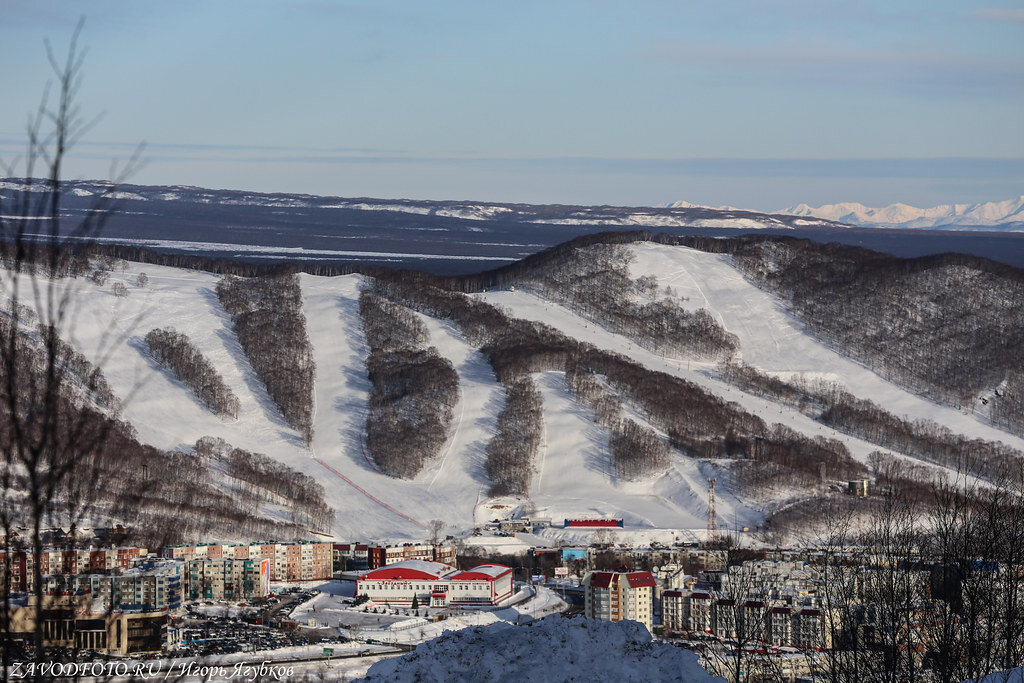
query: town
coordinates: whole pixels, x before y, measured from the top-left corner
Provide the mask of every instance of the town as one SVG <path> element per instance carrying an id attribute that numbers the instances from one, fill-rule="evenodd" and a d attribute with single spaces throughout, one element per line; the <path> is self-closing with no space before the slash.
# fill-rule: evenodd
<path id="1" fill-rule="evenodd" d="M 173 545 L 156 549 L 101 543 L 124 535 L 125 530 L 47 530 L 52 546 L 35 558 L 32 552 L 12 549 L 3 556 L 4 580 L 11 592 L 7 618 L 12 641 L 30 651 L 40 614 L 46 657 L 53 661 L 129 661 L 144 658 L 172 662 L 183 657 L 212 666 L 242 666 L 252 662 L 329 661 L 331 657 L 394 657 L 447 631 L 500 622 L 524 624 L 555 614 L 578 615 L 608 622 L 637 621 L 659 640 L 696 652 L 706 670 L 727 680 L 812 680 L 841 666 L 840 659 L 868 651 L 899 658 L 923 670 L 935 667 L 934 647 L 942 632 L 962 625 L 943 604 L 969 602 L 980 611 L 990 603 L 1012 609 L 1005 597 L 1023 581 L 1020 569 L 996 563 L 973 564 L 970 574 L 916 554 L 900 557 L 863 547 L 740 547 L 727 532 L 698 543 L 636 545 L 615 539 L 621 519 L 566 519 L 565 528 L 592 529 L 594 542 L 585 545 L 531 546 L 519 554 L 487 554 L 485 545 L 470 546 L 455 537 L 400 543 L 313 541 Z M 507 529 L 551 524 L 550 520 L 494 521 L 475 533 L 507 534 Z M 999 637 L 991 613 L 979 636 Z"/>

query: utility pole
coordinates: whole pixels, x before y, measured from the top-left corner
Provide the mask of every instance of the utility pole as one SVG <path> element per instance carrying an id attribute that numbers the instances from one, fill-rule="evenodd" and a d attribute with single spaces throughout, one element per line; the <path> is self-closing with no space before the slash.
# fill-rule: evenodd
<path id="1" fill-rule="evenodd" d="M 715 494 L 715 478 L 708 479 L 709 489 L 708 516 L 707 528 L 709 541 L 717 534 L 718 528 L 716 507 Z"/>

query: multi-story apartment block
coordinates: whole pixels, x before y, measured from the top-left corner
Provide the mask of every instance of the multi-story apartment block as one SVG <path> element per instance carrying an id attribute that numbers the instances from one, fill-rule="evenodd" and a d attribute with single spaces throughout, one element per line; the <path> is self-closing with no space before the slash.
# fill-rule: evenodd
<path id="1" fill-rule="evenodd" d="M 831 637 L 833 630 L 828 622 L 830 618 L 837 619 L 837 614 L 826 609 L 821 609 L 810 607 L 798 609 L 795 615 L 793 627 L 793 645 L 798 648 L 806 650 L 819 649 L 831 649 L 832 645 Z"/>
<path id="2" fill-rule="evenodd" d="M 119 569 L 110 574 L 86 573 L 74 575 L 49 575 L 44 578 L 44 590 L 49 595 L 72 594 L 91 595 L 97 610 L 126 610 L 163 611 L 176 609 L 181 606 L 182 586 L 185 572 L 183 561 L 166 560 L 157 562 L 149 562 L 123 572 Z"/>
<path id="3" fill-rule="evenodd" d="M 651 572 L 616 572 L 600 571 L 590 573 L 584 578 L 585 594 L 585 617 L 609 621 L 633 620 L 644 624 L 649 630 L 653 630 L 653 593 L 656 583 Z"/>
<path id="4" fill-rule="evenodd" d="M 801 605 L 779 604 L 757 600 L 740 601 L 732 598 L 716 597 L 709 593 L 681 590 L 671 590 L 663 592 L 662 601 L 663 625 L 667 631 L 711 634 L 726 640 L 741 638 L 747 642 L 766 642 L 777 647 L 794 647 L 804 650 L 827 649 L 832 645 L 831 634 L 837 623 L 827 623 L 829 619 L 838 619 L 838 614 L 819 605 Z"/>
<path id="5" fill-rule="evenodd" d="M 137 547 L 121 547 L 99 548 L 46 549 L 42 550 L 38 557 L 41 576 L 56 575 L 73 575 L 89 573 L 99 573 L 130 569 L 142 557 L 146 557 L 147 549 Z M 36 561 L 36 555 L 30 550 L 11 550 L 10 554 L 11 570 L 11 582 L 10 589 L 14 591 L 32 591 Z M 0 550 L 0 576 L 6 563 L 5 553 Z"/>
<path id="6" fill-rule="evenodd" d="M 793 641 L 793 611 L 790 607 L 784 606 L 776 606 L 770 609 L 768 617 L 768 639 L 771 644 L 778 647 L 790 645 Z"/>
<path id="7" fill-rule="evenodd" d="M 689 631 L 711 633 L 714 627 L 715 600 L 711 594 L 695 592 L 690 594 L 689 599 L 684 601 L 683 613 L 689 624 Z"/>
<path id="8" fill-rule="evenodd" d="M 684 603 L 682 599 L 684 591 L 676 589 L 664 590 L 662 596 L 662 624 L 665 630 L 669 632 L 675 632 L 690 631 L 687 618 L 684 613 L 683 607 Z"/>
<path id="9" fill-rule="evenodd" d="M 747 641 L 765 642 L 768 638 L 767 633 L 768 628 L 767 619 L 768 609 L 766 603 L 760 600 L 744 600 L 738 611 L 743 634 Z"/>
<path id="10" fill-rule="evenodd" d="M 737 617 L 736 600 L 729 598 L 720 598 L 714 602 L 713 613 L 715 635 L 725 638 L 732 639 L 736 639 L 739 625 Z"/>
<path id="11" fill-rule="evenodd" d="M 374 569 L 410 560 L 418 560 L 452 565 L 456 565 L 456 547 L 452 544 L 409 543 L 397 545 L 345 544 L 333 544 L 333 557 L 336 570 L 340 570 L 343 565 L 347 569 Z"/>
<path id="12" fill-rule="evenodd" d="M 186 588 L 189 599 L 198 599 L 240 601 L 266 597 L 269 593 L 269 576 L 270 560 L 266 558 L 245 558 L 210 557 L 188 560 L 186 564 Z"/>
<path id="13" fill-rule="evenodd" d="M 183 559 L 216 559 L 220 558 L 241 559 L 265 558 L 270 560 L 269 569 L 270 581 L 305 581 L 331 579 L 333 567 L 333 545 L 329 543 L 309 542 L 289 543 L 217 544 L 203 544 L 191 546 L 173 546 L 162 549 L 164 557 Z"/>
<path id="14" fill-rule="evenodd" d="M 358 570 L 369 569 L 369 548 L 368 544 L 348 543 L 333 544 L 333 559 L 335 571 L 340 571 L 344 569 L 351 570 Z"/>

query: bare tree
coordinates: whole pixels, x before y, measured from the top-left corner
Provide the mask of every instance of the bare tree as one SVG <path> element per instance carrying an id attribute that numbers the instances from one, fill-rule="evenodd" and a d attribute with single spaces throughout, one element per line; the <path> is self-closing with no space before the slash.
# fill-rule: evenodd
<path id="1" fill-rule="evenodd" d="M 427 525 L 428 537 L 431 544 L 437 546 L 442 538 L 442 534 L 447 524 L 442 520 L 434 519 L 429 521 Z"/>
<path id="2" fill-rule="evenodd" d="M 66 221 L 61 209 L 63 163 L 67 154 L 91 124 L 82 118 L 75 101 L 81 82 L 83 52 L 79 47 L 81 21 L 72 36 L 66 56 L 60 60 L 48 43 L 45 50 L 56 79 L 27 125 L 27 148 L 23 158 L 0 163 L 0 170 L 12 180 L 0 198 L 0 350 L 0 526 L 3 534 L 4 558 L 0 620 L 3 674 L 7 680 L 14 658 L 42 663 L 44 656 L 44 607 L 53 600 L 45 596 L 41 556 L 45 545 L 56 541 L 45 536 L 47 527 L 67 527 L 62 543 L 73 545 L 82 522 L 103 513 L 97 494 L 107 487 L 112 468 L 105 447 L 109 439 L 124 434 L 125 425 L 116 419 L 119 402 L 104 381 L 101 368 L 117 336 L 112 329 L 105 335 L 106 343 L 94 365 L 66 344 L 79 308 L 76 298 L 83 281 L 76 277 L 91 271 L 89 251 L 75 253 L 67 244 L 96 237 L 114 210 L 116 183 L 134 168 L 134 158 L 78 220 Z M 12 632 L 13 562 L 15 555 L 28 559 L 28 576 L 22 575 L 23 582 L 32 586 L 29 607 L 34 612 L 31 642 L 22 642 Z M 106 269 L 93 270 L 96 281 L 105 280 Z"/>

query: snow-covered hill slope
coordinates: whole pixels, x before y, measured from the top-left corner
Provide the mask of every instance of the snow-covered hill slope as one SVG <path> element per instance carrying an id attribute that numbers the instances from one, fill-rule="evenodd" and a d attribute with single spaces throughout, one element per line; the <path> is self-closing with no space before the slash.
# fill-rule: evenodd
<path id="1" fill-rule="evenodd" d="M 1006 201 L 965 204 L 948 204 L 925 208 L 921 208 L 899 203 L 880 208 L 873 208 L 857 203 L 841 203 L 812 207 L 806 204 L 801 204 L 779 211 L 783 214 L 813 217 L 855 225 L 879 227 L 980 229 L 985 228 L 995 228 L 1008 231 L 1024 231 L 1024 195 Z"/>
<path id="2" fill-rule="evenodd" d="M 284 420 L 244 355 L 215 291 L 218 275 L 151 265 L 126 264 L 100 286 L 84 278 L 58 281 L 58 288 L 73 288 L 75 313 L 69 341 L 102 368 L 114 392 L 124 400 L 123 417 L 135 427 L 140 441 L 161 448 L 187 451 L 202 436 L 220 437 L 234 446 L 267 455 L 314 478 L 324 486 L 326 499 L 336 512 L 332 535 L 341 538 L 385 539 L 422 538 L 429 520 L 444 520 L 449 531 L 466 530 L 490 519 L 495 508 L 486 505 L 490 483 L 483 463 L 506 393 L 482 352 L 468 343 L 453 323 L 423 316 L 433 346 L 456 367 L 461 393 L 443 451 L 411 481 L 382 475 L 364 448 L 364 426 L 370 387 L 358 297 L 367 280 L 357 275 L 322 277 L 301 274 L 302 302 L 316 367 L 313 441 L 309 447 Z M 674 452 L 669 468 L 637 481 L 617 481 L 610 463 L 608 432 L 596 423 L 591 409 L 576 400 L 567 388 L 564 373 L 548 371 L 534 374 L 542 396 L 545 436 L 529 495 L 514 504 L 541 517 L 621 517 L 632 530 L 680 529 L 699 534 L 706 525 L 708 502 L 707 479 L 718 477 L 718 515 L 732 523 L 754 525 L 775 505 L 806 495 L 800 490 L 781 491 L 758 501 L 739 494 L 728 482 L 729 460 L 698 460 Z M 934 420 L 960 433 L 1024 449 L 1024 441 L 998 430 L 978 418 L 923 399 L 897 387 L 809 336 L 775 298 L 746 281 L 725 256 L 661 244 L 632 244 L 631 277 L 650 276 L 687 310 L 706 309 L 724 328 L 738 337 L 741 359 L 760 370 L 786 378 L 796 375 L 833 379 L 898 415 Z M 494 291 L 474 296 L 506 308 L 515 317 L 544 322 L 568 336 L 626 356 L 649 368 L 684 378 L 762 418 L 767 424 L 782 423 L 804 434 L 840 439 L 861 463 L 878 446 L 831 431 L 799 411 L 742 392 L 720 380 L 712 363 L 662 356 L 601 328 L 559 305 L 523 291 Z M 238 419 L 221 419 L 200 404 L 191 392 L 149 357 L 143 338 L 152 328 L 171 326 L 186 334 L 214 366 L 241 402 Z M 626 405 L 626 415 L 641 424 L 646 419 Z M 126 284 L 128 296 L 114 295 L 115 282 Z M 148 286 L 136 285 L 141 272 L 148 274 Z"/>
<path id="3" fill-rule="evenodd" d="M 554 616 L 523 626 L 501 623 L 451 632 L 417 647 L 414 652 L 375 664 L 367 671 L 366 681 L 448 681 L 492 683 L 527 680 L 536 677 L 551 681 L 677 681 L 689 683 L 712 683 L 723 679 L 711 676 L 700 666 L 696 654 L 662 642 L 654 642 L 644 626 L 635 621 L 605 622 L 577 617 L 570 619 Z"/>

